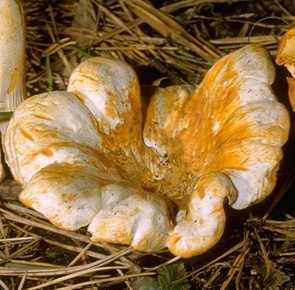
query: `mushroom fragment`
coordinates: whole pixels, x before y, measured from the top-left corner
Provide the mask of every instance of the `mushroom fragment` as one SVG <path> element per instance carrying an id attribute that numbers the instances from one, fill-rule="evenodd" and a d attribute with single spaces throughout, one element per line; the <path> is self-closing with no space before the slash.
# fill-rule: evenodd
<path id="1" fill-rule="evenodd" d="M 91 58 L 80 64 L 74 71 L 70 79 L 68 92 L 54 92 L 33 97 L 22 104 L 16 111 L 9 125 L 4 143 L 7 161 L 15 178 L 26 186 L 20 197 L 22 202 L 42 213 L 57 226 L 72 230 L 88 224 L 93 241 L 102 241 L 130 245 L 138 250 L 150 252 L 167 246 L 174 255 L 186 257 L 202 254 L 213 246 L 220 238 L 224 230 L 225 221 L 224 204 L 226 199 L 234 209 L 246 208 L 266 198 L 275 186 L 277 173 L 282 155 L 282 147 L 288 138 L 289 118 L 287 111 L 276 99 L 271 88 L 275 73 L 270 57 L 264 49 L 256 46 L 248 46 L 222 58 L 209 70 L 201 84 L 195 89 L 183 85 L 156 89 L 146 112 L 143 108 L 136 74 L 128 65 L 120 61 L 101 58 Z"/>
<path id="2" fill-rule="evenodd" d="M 0 3 L 0 116 L 0 130 L 2 134 L 7 126 L 10 113 L 14 111 L 17 106 L 23 101 L 25 94 L 25 76 L 24 72 L 25 52 L 25 45 L 24 20 L 23 13 L 20 1 L 10 0 L 1 0 Z M 0 181 L 2 181 L 5 175 L 1 160 L 1 151 L 0 153 Z"/>
<path id="3" fill-rule="evenodd" d="M 287 79 L 289 87 L 289 100 L 293 109 L 294 112 L 295 110 L 295 28 L 293 28 L 283 35 L 279 43 L 276 59 L 277 64 L 280 65 L 284 65 L 288 70 L 291 74 L 292 77 L 288 77 Z"/>
<path id="4" fill-rule="evenodd" d="M 20 1 L 10 0 L 1 0 L 0 5 L 0 112 L 13 112 L 16 107 L 23 101 L 25 93 L 25 85 L 24 87 L 25 79 L 24 69 L 25 53 L 25 45 L 24 22 L 21 4 Z"/>

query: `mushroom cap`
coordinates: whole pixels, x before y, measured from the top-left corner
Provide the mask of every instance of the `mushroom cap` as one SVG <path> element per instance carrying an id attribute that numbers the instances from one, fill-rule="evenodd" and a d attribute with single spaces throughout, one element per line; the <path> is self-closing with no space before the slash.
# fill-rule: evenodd
<path id="1" fill-rule="evenodd" d="M 175 86 L 156 89 L 146 110 L 142 104 L 138 82 L 135 72 L 126 64 L 120 61 L 101 58 L 91 58 L 80 64 L 74 71 L 70 79 L 68 92 L 54 92 L 37 96 L 25 101 L 16 111 L 9 125 L 4 141 L 6 158 L 16 179 L 26 185 L 21 197 L 23 202 L 41 212 L 54 223 L 62 228 L 75 229 L 88 223 L 93 241 L 103 241 L 131 245 L 140 251 L 154 251 L 167 246 L 174 255 L 189 257 L 205 252 L 217 242 L 223 233 L 225 221 L 224 202 L 226 198 L 234 209 L 242 209 L 261 201 L 270 194 L 274 187 L 282 153 L 281 148 L 288 138 L 289 118 L 287 111 L 276 99 L 271 88 L 275 73 L 270 57 L 263 48 L 250 45 L 222 58 L 209 70 L 201 84 L 196 88 L 185 86 Z M 175 221 L 171 216 L 175 213 L 173 204 L 177 205 L 178 211 Z M 48 200 L 56 210 L 47 206 Z M 75 199 L 65 197 L 74 194 Z M 80 184 L 87 184 L 83 189 Z"/>
<path id="2" fill-rule="evenodd" d="M 288 83 L 289 87 L 289 100 L 293 109 L 294 112 L 295 110 L 295 56 L 295 28 L 292 28 L 282 36 L 281 40 L 279 42 L 277 54 L 276 59 L 277 64 L 282 65 L 283 65 L 288 69 L 291 74 L 292 78 L 287 78 Z"/>

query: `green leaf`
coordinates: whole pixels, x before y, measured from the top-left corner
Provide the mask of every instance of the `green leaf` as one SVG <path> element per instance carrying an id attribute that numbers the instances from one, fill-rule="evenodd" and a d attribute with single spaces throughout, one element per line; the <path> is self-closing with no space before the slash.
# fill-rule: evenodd
<path id="1" fill-rule="evenodd" d="M 132 288 L 135 290 L 157 290 L 159 289 L 157 285 L 157 280 L 155 278 L 149 277 L 143 277 L 145 278 L 140 278 L 136 279 L 136 281 L 132 284 Z"/>
<path id="2" fill-rule="evenodd" d="M 175 264 L 162 268 L 159 272 L 157 278 L 150 278 L 152 277 L 138 279 L 133 285 L 134 290 L 190 290 L 191 286 L 188 279 L 184 277 L 188 275 L 183 264 Z"/>

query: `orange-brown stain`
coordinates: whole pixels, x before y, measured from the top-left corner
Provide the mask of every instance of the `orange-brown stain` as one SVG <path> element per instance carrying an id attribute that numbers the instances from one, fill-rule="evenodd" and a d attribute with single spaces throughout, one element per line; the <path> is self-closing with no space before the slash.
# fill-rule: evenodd
<path id="1" fill-rule="evenodd" d="M 8 95 L 12 93 L 15 89 L 18 84 L 19 79 L 20 75 L 20 72 L 16 69 L 18 68 L 15 68 L 12 74 L 10 79 L 8 88 L 7 89 L 7 93 Z"/>
<path id="2" fill-rule="evenodd" d="M 33 116 L 39 119 L 44 120 L 52 121 L 52 119 L 49 115 L 45 114 L 43 114 L 40 112 L 32 114 Z"/>
<path id="3" fill-rule="evenodd" d="M 31 153 L 27 159 L 28 162 L 32 162 L 39 154 L 43 155 L 47 157 L 52 157 L 54 153 L 52 149 L 49 147 L 45 147 L 38 149 L 38 150 Z"/>
<path id="4" fill-rule="evenodd" d="M 76 201 L 79 197 L 79 195 L 75 193 L 70 193 L 72 192 L 68 193 L 69 192 L 61 194 L 62 200 L 63 202 L 71 204 L 72 203 Z"/>
<path id="5" fill-rule="evenodd" d="M 293 111 L 295 111 L 295 79 L 293 78 L 288 78 L 288 84 L 289 88 L 288 91 L 290 104 L 291 104 Z"/>
<path id="6" fill-rule="evenodd" d="M 33 205 L 36 203 L 30 198 L 24 198 L 22 194 L 20 194 L 19 197 L 20 202 L 21 202 L 25 205 L 30 208 L 33 208 Z"/>
<path id="7" fill-rule="evenodd" d="M 28 130 L 22 127 L 20 127 L 20 130 L 19 128 L 21 134 L 27 139 L 33 142 L 34 140 L 34 138 L 31 132 Z"/>
<path id="8" fill-rule="evenodd" d="M 104 242 L 111 242 L 115 240 L 118 244 L 126 245 L 130 244 L 131 240 L 131 236 L 130 233 L 124 225 L 124 221 L 123 220 L 121 225 L 115 225 L 116 231 L 113 231 L 111 236 L 109 236 L 110 228 L 110 224 L 112 224 L 112 221 L 107 221 L 103 223 L 100 223 L 98 228 L 96 228 L 95 233 L 94 240 L 99 241 L 97 240 L 101 240 L 98 237 L 100 236 Z"/>
<path id="9" fill-rule="evenodd" d="M 295 64 L 295 28 L 292 28 L 284 34 L 282 38 L 280 39 L 277 52 L 276 60 L 277 64 L 282 65 L 291 64 Z"/>

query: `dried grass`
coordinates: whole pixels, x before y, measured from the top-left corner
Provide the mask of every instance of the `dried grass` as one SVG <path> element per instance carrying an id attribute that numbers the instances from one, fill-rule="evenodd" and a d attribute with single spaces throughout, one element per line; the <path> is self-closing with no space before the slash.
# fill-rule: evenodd
<path id="1" fill-rule="evenodd" d="M 274 55 L 280 35 L 295 24 L 295 5 L 292 1 L 266 0 L 257 1 L 245 0 L 190 0 L 174 1 L 114 0 L 66 0 L 60 1 L 26 0 L 24 4 L 27 22 L 27 88 L 30 95 L 55 89 L 65 89 L 70 72 L 83 58 L 98 55 L 120 58 L 132 64 L 139 74 L 142 85 L 197 83 L 217 58 L 248 43 L 263 45 Z M 104 244 L 92 244 L 85 231 L 71 232 L 60 230 L 51 225 L 39 214 L 20 205 L 16 199 L 20 187 L 9 180 L 0 186 L 0 288 L 13 290 L 56 289 L 133 289 L 132 282 L 140 276 L 156 276 L 158 269 L 173 263 L 180 263 L 181 259 L 173 257 L 166 252 L 151 255 L 135 252 L 128 248 Z M 295 219 L 280 205 L 280 200 L 292 187 L 294 166 L 282 172 L 275 199 L 253 216 L 247 211 L 244 219 L 230 225 L 227 235 L 216 248 L 201 257 L 184 261 L 193 289 L 295 289 Z M 279 220 L 274 220 L 275 214 L 280 211 Z"/>

